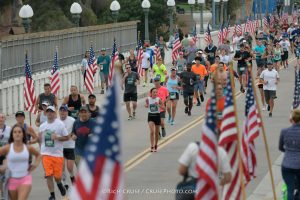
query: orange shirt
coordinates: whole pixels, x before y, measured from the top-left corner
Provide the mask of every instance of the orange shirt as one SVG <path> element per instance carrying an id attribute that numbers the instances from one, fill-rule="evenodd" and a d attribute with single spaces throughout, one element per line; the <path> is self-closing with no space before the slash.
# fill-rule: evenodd
<path id="1" fill-rule="evenodd" d="M 166 99 L 169 95 L 168 89 L 166 87 L 162 86 L 161 85 L 157 91 L 157 98 L 158 96 L 161 100 L 164 105 L 166 100 Z M 160 112 L 166 111 L 165 110 L 160 108 Z"/>
<path id="2" fill-rule="evenodd" d="M 201 81 L 206 75 L 208 75 L 207 71 L 204 65 L 200 64 L 199 64 L 197 67 L 195 63 L 194 65 L 192 65 L 191 71 L 195 73 L 196 75 L 200 76 Z"/>
<path id="3" fill-rule="evenodd" d="M 217 64 L 214 64 L 210 66 L 210 73 L 214 73 L 217 67 Z M 224 67 L 224 71 L 226 71 L 227 67 L 224 63 L 223 69 Z"/>
<path id="4" fill-rule="evenodd" d="M 222 120 L 222 115 L 223 109 L 224 111 L 226 97 L 224 95 L 223 97 L 217 100 L 217 115 L 216 113 L 217 119 L 217 127 L 219 131 L 220 131 Z M 211 102 L 211 99 L 208 99 L 206 106 L 206 112 L 208 112 L 208 108 Z"/>

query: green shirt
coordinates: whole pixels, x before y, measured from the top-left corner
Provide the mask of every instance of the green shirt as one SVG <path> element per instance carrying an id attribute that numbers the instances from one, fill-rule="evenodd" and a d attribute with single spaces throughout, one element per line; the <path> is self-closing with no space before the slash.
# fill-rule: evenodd
<path id="1" fill-rule="evenodd" d="M 101 65 L 103 66 L 102 70 L 101 67 L 101 66 L 100 67 L 100 71 L 104 73 L 105 74 L 109 74 L 110 57 L 111 56 L 106 55 L 104 56 L 100 55 L 97 60 L 97 64 L 100 65 Z"/>
<path id="2" fill-rule="evenodd" d="M 153 67 L 154 75 L 154 77 L 159 76 L 160 78 L 160 82 L 165 82 L 165 77 L 166 77 L 165 73 L 167 70 L 165 65 L 163 64 L 162 63 L 159 67 L 156 63 Z"/>

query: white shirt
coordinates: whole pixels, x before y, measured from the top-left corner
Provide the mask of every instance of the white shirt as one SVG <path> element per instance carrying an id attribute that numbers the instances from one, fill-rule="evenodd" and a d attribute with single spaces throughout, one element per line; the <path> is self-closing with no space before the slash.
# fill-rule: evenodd
<path id="1" fill-rule="evenodd" d="M 82 66 L 84 70 L 86 70 L 88 66 L 88 62 L 86 58 L 83 58 L 82 61 L 81 66 Z"/>
<path id="2" fill-rule="evenodd" d="M 61 120 L 65 126 L 65 127 L 67 130 L 67 131 L 69 135 L 72 131 L 73 125 L 75 121 L 76 120 L 72 117 L 68 116 L 67 117 L 65 120 Z M 74 149 L 75 147 L 75 141 L 73 139 L 69 139 L 68 141 L 63 142 L 63 148 L 69 148 Z"/>
<path id="3" fill-rule="evenodd" d="M 281 46 L 283 50 L 284 51 L 288 51 L 289 46 L 290 48 L 290 43 L 287 39 L 286 41 L 281 40 L 279 43 Z"/>
<path id="4" fill-rule="evenodd" d="M 142 68 L 146 69 L 149 68 L 149 64 L 148 59 L 150 58 L 150 54 L 148 52 L 144 52 L 143 55 L 142 64 Z"/>
<path id="5" fill-rule="evenodd" d="M 228 55 L 224 55 L 223 57 L 223 55 L 219 55 L 220 59 L 220 62 L 222 62 L 228 66 L 229 60 L 230 62 L 230 57 Z"/>
<path id="6" fill-rule="evenodd" d="M 235 44 L 235 50 L 239 50 L 240 48 L 240 43 L 242 42 L 240 42 L 243 37 L 244 36 L 238 36 L 240 37 L 235 37 L 233 40 L 233 44 Z"/>
<path id="7" fill-rule="evenodd" d="M 188 175 L 192 177 L 197 178 L 198 176 L 198 174 L 195 168 L 196 164 L 196 160 L 198 151 L 199 151 L 199 147 L 197 143 L 193 142 L 187 146 L 187 147 L 179 159 L 179 163 L 187 167 L 188 167 Z M 232 172 L 231 171 L 231 169 L 229 161 L 227 155 L 226 151 L 221 147 L 218 147 L 218 171 L 224 173 Z"/>
<path id="8" fill-rule="evenodd" d="M 63 157 L 63 142 L 56 140 L 51 140 L 51 136 L 54 132 L 58 137 L 67 136 L 68 136 L 68 134 L 67 130 L 64 125 L 59 119 L 55 119 L 54 122 L 50 123 L 46 122 L 42 124 L 39 128 L 39 132 L 41 135 L 41 154 L 43 155 L 47 155 L 55 157 Z"/>
<path id="9" fill-rule="evenodd" d="M 0 147 L 1 147 L 8 143 L 9 137 L 10 137 L 11 127 L 6 125 L 5 124 L 5 129 L 3 130 L 4 129 L 0 129 Z"/>
<path id="10" fill-rule="evenodd" d="M 270 72 L 268 69 L 266 69 L 261 73 L 260 78 L 264 80 L 264 81 L 268 81 L 266 82 L 268 83 L 263 85 L 263 90 L 269 90 L 276 91 L 276 82 L 278 78 L 279 80 L 279 75 L 277 71 L 274 69 L 273 68 Z"/>

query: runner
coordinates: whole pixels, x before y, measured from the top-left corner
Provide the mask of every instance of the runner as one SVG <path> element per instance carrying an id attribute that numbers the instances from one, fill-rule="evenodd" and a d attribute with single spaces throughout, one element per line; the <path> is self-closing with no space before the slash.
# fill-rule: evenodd
<path id="1" fill-rule="evenodd" d="M 6 125 L 5 121 L 6 119 L 4 114 L 2 113 L 0 113 L 0 147 L 1 147 L 5 146 L 8 142 L 10 135 L 11 131 L 11 127 Z M 7 168 L 5 162 L 6 164 L 5 158 L 7 158 L 3 155 L 1 155 L 0 158 L 0 198 L 2 198 L 5 196 L 3 195 L 5 191 L 2 191 L 4 179 L 4 176 L 6 168 Z"/>
<path id="2" fill-rule="evenodd" d="M 41 158 L 40 153 L 33 147 L 26 144 L 27 143 L 25 130 L 19 125 L 14 125 L 11 132 L 8 142 L 4 147 L 0 148 L 0 155 L 6 156 L 7 162 L 7 167 L 11 174 L 8 180 L 8 187 L 9 195 L 11 200 L 27 200 L 32 186 L 32 178 L 31 174 L 34 169 L 36 169 L 40 162 Z M 33 155 L 35 156 L 35 160 L 34 164 L 29 165 L 29 158 Z"/>
<path id="3" fill-rule="evenodd" d="M 41 93 L 38 97 L 36 102 L 36 106 L 35 104 L 37 110 L 41 111 L 43 110 L 42 107 L 42 102 L 48 102 L 49 105 L 54 106 L 57 110 L 58 108 L 58 100 L 56 95 L 55 97 L 55 95 L 51 93 L 51 85 L 49 83 L 45 83 L 44 86 L 44 93 Z"/>
<path id="4" fill-rule="evenodd" d="M 69 187 L 66 183 L 66 177 L 65 168 L 66 166 L 69 173 L 71 182 L 72 183 L 74 183 L 74 169 L 73 171 L 75 160 L 75 153 L 74 151 L 75 147 L 75 143 L 69 136 L 69 139 L 63 143 L 63 155 L 65 160 L 63 170 L 63 174 L 62 178 L 65 187 L 67 191 Z M 69 116 L 68 115 L 68 108 L 65 104 L 64 106 L 62 105 L 59 109 L 59 115 L 61 122 L 63 122 L 64 125 L 67 130 L 68 134 L 71 135 L 74 122 L 75 122 L 75 119 Z"/>
<path id="5" fill-rule="evenodd" d="M 158 96 L 161 100 L 163 105 L 164 106 L 160 108 L 161 126 L 161 136 L 164 137 L 166 136 L 165 126 L 165 122 L 164 121 L 166 112 L 165 107 L 166 104 L 169 99 L 169 93 L 167 88 L 163 86 L 160 85 L 160 79 L 159 77 L 155 77 L 153 82 L 155 87 L 157 91 L 157 98 Z"/>
<path id="6" fill-rule="evenodd" d="M 126 62 L 127 63 L 131 66 L 131 69 L 132 71 L 137 73 L 138 72 L 137 65 L 137 61 L 136 57 L 134 53 L 134 50 L 132 49 L 130 49 L 130 55 L 127 57 Z"/>
<path id="7" fill-rule="evenodd" d="M 47 122 L 46 111 L 47 107 L 49 106 L 48 102 L 42 102 L 42 107 L 43 111 L 39 112 L 36 119 L 35 124 L 38 128 L 42 123 L 44 123 L 46 120 Z"/>
<path id="8" fill-rule="evenodd" d="M 157 150 L 157 145 L 159 137 L 159 127 L 161 123 L 160 113 L 159 109 L 164 107 L 164 106 L 160 98 L 158 97 L 157 96 L 157 90 L 156 88 L 152 88 L 150 91 L 150 97 L 147 97 L 145 107 L 148 108 L 148 123 L 150 131 L 150 141 L 151 147 L 150 152 L 156 152 Z"/>
<path id="9" fill-rule="evenodd" d="M 83 76 L 84 82 L 85 83 L 86 74 L 86 70 L 88 67 L 89 52 L 90 51 L 86 51 L 83 60 L 82 58 L 81 67 L 81 71 Z"/>
<path id="10" fill-rule="evenodd" d="M 195 84 L 197 80 L 196 76 L 191 70 L 192 67 L 190 63 L 188 63 L 187 66 L 187 71 L 182 72 L 180 75 L 180 79 L 183 90 L 183 95 L 185 107 L 185 113 L 189 115 L 187 116 L 191 116 L 191 112 L 193 105 L 194 88 L 194 84 Z"/>
<path id="11" fill-rule="evenodd" d="M 204 102 L 204 95 L 203 97 L 204 89 L 204 77 L 209 74 L 208 73 L 204 65 L 200 64 L 201 58 L 199 57 L 197 57 L 195 58 L 196 64 L 193 65 L 191 71 L 195 73 L 197 78 L 196 83 L 194 85 L 194 90 L 195 96 L 197 100 L 197 106 L 199 106 L 201 105 L 199 97 L 199 92 L 200 94 L 201 102 Z"/>
<path id="12" fill-rule="evenodd" d="M 210 73 L 211 80 L 212 78 L 213 80 L 213 77 L 215 73 L 215 72 L 217 69 L 220 63 L 220 58 L 221 57 L 217 56 L 215 58 L 215 63 L 211 65 L 209 73 Z M 223 65 L 225 72 L 227 67 L 225 66 L 227 65 L 222 64 L 222 67 Z"/>
<path id="13" fill-rule="evenodd" d="M 27 142 L 29 142 L 26 144 L 35 144 L 38 140 L 37 134 L 35 132 L 33 128 L 29 125 L 25 123 L 25 113 L 22 111 L 18 111 L 15 115 L 16 120 L 16 124 L 17 124 L 23 128 L 25 129 Z"/>
<path id="14" fill-rule="evenodd" d="M 297 36 L 294 43 L 295 55 L 297 59 L 297 66 L 296 64 L 295 68 L 297 71 L 300 67 L 300 34 L 298 35 Z"/>
<path id="15" fill-rule="evenodd" d="M 150 60 L 150 54 L 148 52 L 144 52 L 143 55 L 142 63 L 142 67 L 144 79 L 143 87 L 147 86 L 148 82 L 148 72 L 150 67 L 150 63 L 149 58 Z"/>
<path id="16" fill-rule="evenodd" d="M 53 177 L 56 182 L 60 192 L 63 199 L 67 199 L 66 194 L 66 189 L 61 182 L 62 176 L 64 159 L 63 156 L 63 142 L 69 139 L 67 130 L 64 125 L 60 120 L 56 118 L 55 108 L 49 105 L 46 111 L 47 115 L 47 122 L 43 123 L 39 128 L 39 135 L 41 148 L 42 160 L 44 170 L 48 188 L 50 195 L 49 200 L 55 200 L 54 184 Z"/>
<path id="17" fill-rule="evenodd" d="M 278 73 L 280 68 L 281 62 L 281 56 L 283 56 L 284 55 L 282 49 L 281 50 L 281 45 L 278 43 L 276 43 L 276 45 L 274 49 L 274 59 L 275 69 Z"/>
<path id="18" fill-rule="evenodd" d="M 272 116 L 274 105 L 274 99 L 277 98 L 276 95 L 276 88 L 279 81 L 279 76 L 278 71 L 274 70 L 273 67 L 273 63 L 269 62 L 267 63 L 268 69 L 266 69 L 261 73 L 260 78 L 261 82 L 265 85 L 263 87 L 265 98 L 265 100 L 268 105 L 269 117 L 273 117 Z"/>
<path id="19" fill-rule="evenodd" d="M 167 74 L 167 70 L 165 65 L 163 63 L 161 58 L 160 57 L 157 61 L 157 62 L 153 67 L 153 73 L 154 77 L 159 77 L 160 79 L 160 84 L 163 85 L 165 84 L 165 79 Z"/>
<path id="20" fill-rule="evenodd" d="M 179 90 L 181 89 L 179 80 L 178 79 L 176 71 L 176 68 L 171 68 L 171 74 L 166 80 L 166 86 L 168 90 L 169 94 L 169 99 L 171 100 L 167 102 L 167 111 L 169 115 L 168 119 L 168 123 L 169 123 L 172 125 L 176 124 L 175 123 L 174 121 L 176 113 L 177 103 L 179 99 Z"/>
<path id="21" fill-rule="evenodd" d="M 211 40 L 211 41 L 208 45 L 204 50 L 204 51 L 206 55 L 207 60 L 207 62 L 208 60 L 211 65 L 214 63 L 215 63 L 215 58 L 217 51 L 217 47 L 213 44 L 213 40 Z"/>
<path id="22" fill-rule="evenodd" d="M 67 105 L 68 109 L 68 115 L 74 118 L 75 119 L 77 119 L 78 115 L 79 108 L 83 105 L 86 105 L 85 98 L 82 94 L 79 93 L 77 86 L 73 85 L 70 88 L 70 95 L 65 97 L 63 101 L 62 105 Z"/>
<path id="23" fill-rule="evenodd" d="M 88 97 L 88 101 L 89 103 L 85 106 L 87 106 L 89 113 L 90 111 L 91 117 L 91 118 L 95 119 L 99 114 L 99 112 L 100 108 L 96 105 L 96 96 L 94 94 L 90 94 Z"/>
<path id="24" fill-rule="evenodd" d="M 283 36 L 282 42 L 281 40 L 279 44 L 281 45 L 283 51 L 283 55 L 281 56 L 282 62 L 284 66 L 284 68 L 288 68 L 288 61 L 289 53 L 288 55 L 289 49 L 291 52 L 291 46 L 289 41 L 288 40 L 288 36 L 289 35 L 285 34 Z"/>
<path id="25" fill-rule="evenodd" d="M 237 32 L 237 33 L 236 37 L 233 38 L 233 42 L 234 48 L 235 51 L 239 51 L 240 49 L 240 45 L 243 38 L 242 33 L 241 32 Z"/>
<path id="26" fill-rule="evenodd" d="M 97 60 L 97 64 L 100 70 L 101 89 L 101 94 L 104 94 L 104 85 L 106 88 L 106 92 L 108 88 L 108 83 L 109 67 L 111 60 L 109 55 L 106 55 L 106 48 L 102 48 L 101 50 L 101 54 L 99 56 Z"/>
<path id="27" fill-rule="evenodd" d="M 163 36 L 161 36 L 159 37 L 159 41 L 158 45 L 160 48 L 161 57 L 164 64 L 165 55 L 165 51 L 164 50 L 165 48 L 167 52 L 168 50 L 168 48 L 165 41 L 164 42 Z"/>
<path id="28" fill-rule="evenodd" d="M 231 59 L 229 55 L 227 54 L 225 49 L 223 49 L 222 48 L 221 53 L 219 56 L 220 62 L 222 62 L 227 66 L 229 66 L 229 62 L 231 62 Z M 216 57 L 215 60 L 217 57 L 216 55 Z"/>
<path id="29" fill-rule="evenodd" d="M 179 57 L 177 61 L 177 67 L 176 65 L 177 69 L 177 75 L 181 75 L 179 74 L 183 72 L 185 67 L 186 67 L 187 63 L 186 59 L 183 57 L 183 52 L 180 52 L 179 55 Z"/>
<path id="30" fill-rule="evenodd" d="M 292 33 L 295 29 L 293 22 L 292 24 L 291 22 L 290 26 L 287 31 L 289 37 L 289 41 L 291 45 L 292 52 L 294 52 L 294 48 L 293 43 L 294 41 Z"/>
<path id="31" fill-rule="evenodd" d="M 88 141 L 89 135 L 92 134 L 93 129 L 96 125 L 96 124 L 95 120 L 90 118 L 90 115 L 86 106 L 82 106 L 79 111 L 79 115 L 78 119 L 74 122 L 72 130 L 71 138 L 76 141 L 75 142 L 75 163 L 77 168 L 84 152 L 84 149 Z"/>
<path id="32" fill-rule="evenodd" d="M 240 86 L 240 90 L 243 94 L 245 91 L 245 89 L 244 89 L 246 82 L 246 73 L 248 66 L 247 67 L 247 62 L 251 60 L 251 56 L 249 52 L 247 51 L 245 51 L 244 46 L 245 48 L 244 44 L 241 44 L 240 46 L 240 50 L 236 52 L 234 56 L 234 60 L 238 62 L 237 66 L 237 70 L 239 77 Z"/>
<path id="33" fill-rule="evenodd" d="M 197 48 L 193 41 L 191 40 L 189 40 L 189 46 L 185 51 L 185 55 L 187 58 L 187 63 L 191 63 L 195 58 L 196 55 L 194 54 L 197 52 Z"/>
<path id="34" fill-rule="evenodd" d="M 124 96 L 124 98 L 123 99 L 126 105 L 126 108 L 129 116 L 128 119 L 129 120 L 135 119 L 136 115 L 137 101 L 137 86 L 140 82 L 140 78 L 138 74 L 134 72 L 131 71 L 131 68 L 129 64 L 126 64 L 125 68 L 126 70 L 126 72 L 122 80 L 122 89 L 123 91 L 125 85 Z M 130 102 L 132 102 L 132 113 L 131 111 Z"/>

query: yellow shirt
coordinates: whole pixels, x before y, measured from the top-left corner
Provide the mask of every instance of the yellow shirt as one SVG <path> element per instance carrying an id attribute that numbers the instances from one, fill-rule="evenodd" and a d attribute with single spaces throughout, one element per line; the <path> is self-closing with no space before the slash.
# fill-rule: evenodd
<path id="1" fill-rule="evenodd" d="M 153 67 L 154 77 L 159 76 L 160 78 L 160 82 L 165 82 L 166 74 L 167 70 L 165 65 L 163 64 L 162 63 L 159 67 L 156 63 Z"/>

